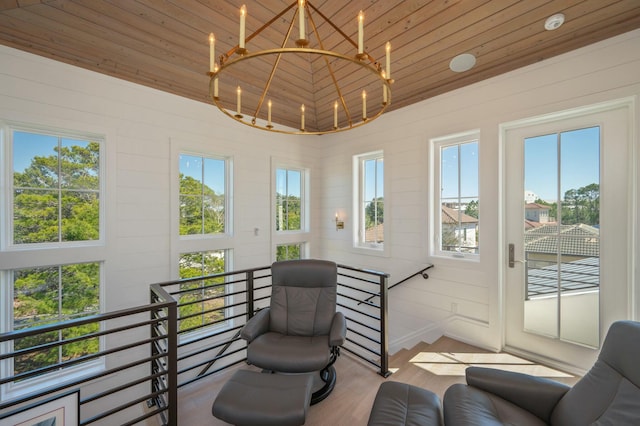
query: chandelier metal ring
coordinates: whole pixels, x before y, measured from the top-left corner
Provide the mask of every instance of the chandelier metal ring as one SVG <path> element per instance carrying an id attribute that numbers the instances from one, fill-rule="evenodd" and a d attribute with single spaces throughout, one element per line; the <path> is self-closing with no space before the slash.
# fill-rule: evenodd
<path id="1" fill-rule="evenodd" d="M 386 79 L 380 69 L 379 64 L 372 65 L 361 58 L 348 56 L 337 52 L 304 47 L 287 47 L 262 50 L 252 53 L 246 51 L 242 54 L 236 55 L 224 62 L 217 72 L 210 72 L 209 95 L 217 107 L 226 115 L 243 124 L 263 130 L 280 133 L 291 134 L 319 135 L 344 131 L 353 129 L 368 123 L 382 115 L 391 102 L 391 84 L 394 80 Z M 213 88 L 215 80 L 223 78 L 226 71 L 234 66 L 249 60 L 264 56 L 284 54 L 307 54 L 318 55 L 348 61 L 365 69 L 379 80 L 385 88 L 387 95 L 386 102 L 379 102 L 380 108 L 370 116 L 363 120 L 354 122 L 346 106 L 346 102 L 339 89 L 336 89 L 338 98 L 346 112 L 348 125 L 341 127 L 335 127 L 330 129 L 314 131 L 310 130 L 297 130 L 289 128 L 278 129 L 272 126 L 259 124 L 258 120 L 267 91 L 262 94 L 257 109 L 250 116 L 250 121 L 246 120 L 244 115 L 224 107 L 219 97 L 214 96 Z"/>

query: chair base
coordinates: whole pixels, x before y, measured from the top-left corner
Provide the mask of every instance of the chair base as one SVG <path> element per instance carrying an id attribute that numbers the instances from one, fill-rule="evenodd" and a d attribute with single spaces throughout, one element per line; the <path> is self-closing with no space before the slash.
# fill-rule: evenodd
<path id="1" fill-rule="evenodd" d="M 313 393 L 311 397 L 310 406 L 318 403 L 325 399 L 333 390 L 335 386 L 336 382 L 336 372 L 334 367 L 331 365 L 326 368 L 320 371 L 320 377 L 324 383 L 323 387 Z"/>

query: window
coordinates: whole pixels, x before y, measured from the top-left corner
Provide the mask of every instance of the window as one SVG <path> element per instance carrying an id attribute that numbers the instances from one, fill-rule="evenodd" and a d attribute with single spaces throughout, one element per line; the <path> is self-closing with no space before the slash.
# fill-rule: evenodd
<path id="1" fill-rule="evenodd" d="M 97 314 L 101 311 L 102 266 L 104 259 L 104 178 L 104 136 L 12 123 L 0 123 L 2 127 L 2 189 L 0 255 L 1 332 L 18 331 Z M 57 347 L 28 352 L 13 359 L 2 361 L 2 373 L 4 377 L 38 369 L 99 352 L 101 339 L 95 338 L 67 343 Z M 52 383 L 85 374 L 103 366 L 100 359 L 44 374 L 19 382 L 2 385 L 2 398 L 13 397 Z M 99 331 L 96 324 L 76 327 L 57 332 L 15 340 L 7 350 L 19 350 L 70 339 Z"/>
<path id="2" fill-rule="evenodd" d="M 435 254 L 456 257 L 471 257 L 479 254 L 479 223 L 478 168 L 478 132 L 473 132 L 441 138 L 432 141 L 434 161 L 434 188 L 439 189 L 434 192 L 434 205 L 437 209 L 434 213 L 434 238 Z"/>
<path id="3" fill-rule="evenodd" d="M 100 163 L 99 158 L 100 142 L 74 139 L 62 136 L 13 130 L 12 134 L 13 170 L 13 185 L 11 209 L 12 225 L 10 230 L 12 235 L 12 244 L 18 245 L 40 243 L 55 243 L 73 241 L 94 241 L 100 238 L 99 216 L 100 190 Z"/>
<path id="4" fill-rule="evenodd" d="M 272 221 L 271 233 L 273 245 L 273 259 L 277 261 L 282 260 L 298 259 L 307 257 L 309 234 L 308 230 L 309 218 L 309 169 L 300 165 L 274 159 L 272 163 L 273 184 L 272 189 Z"/>
<path id="5" fill-rule="evenodd" d="M 217 323 L 225 319 L 225 313 L 224 309 L 226 288 L 223 277 L 198 280 L 181 284 L 179 300 L 180 310 L 179 315 L 181 319 L 179 326 L 179 331 L 190 331 Z M 216 250 L 203 252 L 187 253 L 180 255 L 179 264 L 180 279 L 204 277 L 225 272 L 225 250 Z"/>
<path id="6" fill-rule="evenodd" d="M 280 168 L 276 170 L 276 209 L 275 213 L 276 221 L 276 231 L 299 231 L 303 229 L 302 190 L 304 186 L 303 179 L 303 172 L 299 170 Z"/>
<path id="7" fill-rule="evenodd" d="M 99 313 L 100 263 L 95 262 L 48 267 L 38 267 L 11 271 L 13 292 L 13 330 L 17 331 L 87 316 Z M 56 364 L 60 362 L 79 357 L 99 351 L 99 340 L 95 338 L 63 345 L 55 348 L 33 352 L 15 358 L 13 371 L 17 374 Z M 98 324 L 89 324 L 43 335 L 41 334 L 15 341 L 14 350 L 26 349 L 46 343 L 70 339 L 98 331 Z"/>
<path id="8" fill-rule="evenodd" d="M 357 240 L 357 246 L 376 249 L 382 249 L 384 242 L 384 163 L 382 151 L 355 157 L 355 162 L 354 169 L 357 170 L 357 178 L 356 182 L 358 196 L 356 210 L 358 213 Z"/>
<path id="9" fill-rule="evenodd" d="M 277 246 L 276 251 L 276 261 L 289 260 L 302 259 L 303 248 L 304 250 L 303 244 L 283 244 Z"/>
<path id="10" fill-rule="evenodd" d="M 193 235 L 220 234 L 228 232 L 227 219 L 228 215 L 226 174 L 227 160 L 219 158 L 209 158 L 195 155 L 179 154 L 179 172 L 180 178 L 179 191 L 180 215 L 179 232 L 180 236 Z"/>

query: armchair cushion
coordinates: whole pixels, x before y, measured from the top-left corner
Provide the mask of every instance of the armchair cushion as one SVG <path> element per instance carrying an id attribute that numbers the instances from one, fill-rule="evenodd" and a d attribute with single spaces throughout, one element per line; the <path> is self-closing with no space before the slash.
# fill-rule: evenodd
<path id="1" fill-rule="evenodd" d="M 538 417 L 512 403 L 492 394 L 473 387 L 462 384 L 454 384 L 447 389 L 443 397 L 444 419 L 446 426 L 467 425 L 490 426 L 507 425 L 530 426 L 540 426 L 548 424 Z"/>
<path id="2" fill-rule="evenodd" d="M 247 361 L 251 364 L 272 370 L 287 373 L 301 373 L 319 370 L 325 367 L 329 363 L 330 356 L 328 336 L 289 336 L 273 332 L 268 332 L 259 336 L 251 342 L 251 350 L 247 354 Z"/>
<path id="3" fill-rule="evenodd" d="M 333 319 L 329 335 L 329 346 L 340 346 L 343 344 L 346 337 L 346 320 L 342 312 L 336 312 Z"/>
<path id="4" fill-rule="evenodd" d="M 245 340 L 250 343 L 256 338 L 261 335 L 268 331 L 269 327 L 270 315 L 270 308 L 266 308 L 259 311 L 246 323 L 242 329 L 240 334 L 241 338 Z"/>
<path id="5" fill-rule="evenodd" d="M 471 386 L 489 392 L 530 412 L 546 422 L 548 422 L 555 407 L 570 388 L 568 385 L 548 379 L 510 371 L 478 367 L 468 367 L 466 371 L 466 381 Z"/>

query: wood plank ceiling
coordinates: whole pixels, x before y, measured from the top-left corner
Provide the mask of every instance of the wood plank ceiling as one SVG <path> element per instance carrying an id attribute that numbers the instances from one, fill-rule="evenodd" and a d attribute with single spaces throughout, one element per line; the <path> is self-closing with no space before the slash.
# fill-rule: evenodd
<path id="1" fill-rule="evenodd" d="M 392 98 L 390 111 L 640 27 L 640 0 L 354 0 L 309 0 L 353 41 L 357 41 L 357 16 L 360 9 L 365 13 L 364 38 L 365 51 L 384 65 L 386 41 L 391 42 Z M 248 37 L 294 1 L 287 0 L 0 0 L 0 43 L 29 52 L 203 102 L 209 103 L 209 58 L 208 33 L 215 32 L 217 56 L 238 44 L 240 6 L 245 2 L 248 9 L 246 23 Z M 300 126 L 300 104 L 305 103 L 306 128 L 311 131 L 332 126 L 336 91 L 322 59 L 306 53 L 297 59 L 285 54 L 267 95 L 273 102 L 273 122 L 295 128 Z M 243 87 L 243 106 L 257 102 L 274 60 L 274 56 L 244 61 L 249 67 L 220 77 L 220 97 L 229 109 L 235 109 L 237 84 Z M 374 114 L 382 98 L 381 82 L 375 78 L 371 82 L 359 75 L 355 65 L 335 59 L 330 61 L 351 114 L 360 117 L 362 109 L 361 90 L 368 89 L 368 115 Z M 249 51 L 280 47 L 292 20 L 293 34 L 285 45 L 292 47 L 298 31 L 295 14 L 287 13 L 246 44 Z M 355 56 L 355 47 L 310 9 L 324 47 L 349 56 Z M 468 72 L 456 73 L 449 69 L 449 61 L 460 53 L 471 53 L 478 59 L 475 67 Z M 558 30 L 544 30 L 545 18 L 562 12 L 567 20 Z M 309 22 L 307 26 L 312 47 L 319 47 Z M 340 127 L 346 124 L 344 110 L 340 109 Z M 265 118 L 267 109 L 263 107 L 258 117 Z"/>

